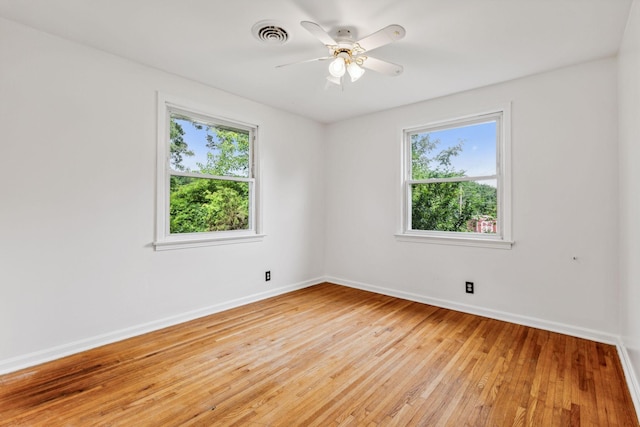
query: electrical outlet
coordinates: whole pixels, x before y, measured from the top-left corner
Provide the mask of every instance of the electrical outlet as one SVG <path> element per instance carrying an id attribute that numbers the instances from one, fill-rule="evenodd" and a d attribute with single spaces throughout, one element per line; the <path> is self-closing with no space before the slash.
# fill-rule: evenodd
<path id="1" fill-rule="evenodd" d="M 270 281 L 271 279 L 271 273 L 270 271 L 266 271 L 265 274 L 265 281 Z"/>
<path id="2" fill-rule="evenodd" d="M 474 292 L 474 282 L 470 282 L 469 281 L 465 282 L 466 293 L 471 294 L 475 293 Z"/>

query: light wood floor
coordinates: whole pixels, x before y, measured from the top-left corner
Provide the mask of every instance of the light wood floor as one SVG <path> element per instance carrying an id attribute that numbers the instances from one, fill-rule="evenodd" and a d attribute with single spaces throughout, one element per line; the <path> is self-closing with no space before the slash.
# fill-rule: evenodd
<path id="1" fill-rule="evenodd" d="M 615 348 L 611 346 L 408 301 L 329 284 L 322 284 L 90 351 L 16 373 L 0 377 L 0 425 L 55 426 L 59 425 L 150 426 L 194 425 L 283 426 L 393 425 L 450 426 L 638 426 L 637 420 Z"/>

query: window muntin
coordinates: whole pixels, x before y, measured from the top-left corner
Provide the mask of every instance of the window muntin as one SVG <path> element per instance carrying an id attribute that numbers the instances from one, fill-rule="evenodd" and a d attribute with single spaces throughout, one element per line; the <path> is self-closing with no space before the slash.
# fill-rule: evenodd
<path id="1" fill-rule="evenodd" d="M 257 217 L 257 187 L 255 154 L 256 126 L 218 118 L 199 109 L 179 105 L 159 95 L 159 134 L 158 223 L 155 249 L 198 246 L 222 243 L 233 243 L 259 237 Z"/>
<path id="2" fill-rule="evenodd" d="M 508 217 L 505 213 L 505 167 L 504 162 L 505 140 L 504 111 L 495 112 L 408 130 L 404 131 L 405 157 L 403 236 L 436 238 L 440 237 L 482 240 L 508 240 Z"/>

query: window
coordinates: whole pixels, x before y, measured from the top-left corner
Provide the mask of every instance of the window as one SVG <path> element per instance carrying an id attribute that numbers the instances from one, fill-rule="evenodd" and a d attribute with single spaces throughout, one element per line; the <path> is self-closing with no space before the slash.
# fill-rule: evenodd
<path id="1" fill-rule="evenodd" d="M 407 239 L 478 246 L 510 247 L 510 209 L 508 161 L 509 155 L 508 108 L 497 111 L 411 129 L 404 130 L 404 160 L 402 232 L 399 236 Z"/>
<path id="2" fill-rule="evenodd" d="M 255 150 L 257 127 L 216 117 L 200 108 L 193 108 L 159 95 L 158 144 L 158 209 L 156 249 L 167 249 L 243 241 L 260 237 L 257 231 L 257 191 Z"/>

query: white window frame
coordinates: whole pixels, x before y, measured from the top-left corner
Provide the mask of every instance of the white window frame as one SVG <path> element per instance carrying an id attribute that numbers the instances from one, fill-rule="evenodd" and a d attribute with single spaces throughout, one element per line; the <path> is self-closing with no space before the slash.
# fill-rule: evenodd
<path id="1" fill-rule="evenodd" d="M 265 235 L 261 233 L 259 170 L 258 165 L 258 125 L 222 117 L 210 107 L 201 105 L 158 92 L 157 97 L 157 161 L 156 234 L 154 245 L 156 250 L 164 250 L 237 243 L 261 241 Z M 169 209 L 170 197 L 170 175 L 190 176 L 200 178 L 200 174 L 174 171 L 170 166 L 170 113 L 177 113 L 204 122 L 249 131 L 250 135 L 250 149 L 249 156 L 250 160 L 249 177 L 229 177 L 205 176 L 210 179 L 227 179 L 249 183 L 249 228 L 245 230 L 238 230 L 192 233 L 170 233 L 170 213 Z"/>
<path id="2" fill-rule="evenodd" d="M 396 238 L 401 241 L 508 249 L 512 248 L 511 190 L 511 105 L 508 103 L 497 108 L 477 113 L 403 129 L 402 134 L 402 183 L 401 194 L 402 206 L 400 212 L 400 225 Z M 498 222 L 499 231 L 497 234 L 452 232 L 427 230 L 412 230 L 411 225 L 411 186 L 415 184 L 424 183 L 423 180 L 413 180 L 411 174 L 412 149 L 410 135 L 412 134 L 447 129 L 480 123 L 498 118 L 497 132 L 496 161 L 496 176 L 427 180 L 431 182 L 462 181 L 476 181 L 484 179 L 493 179 L 497 180 Z"/>

